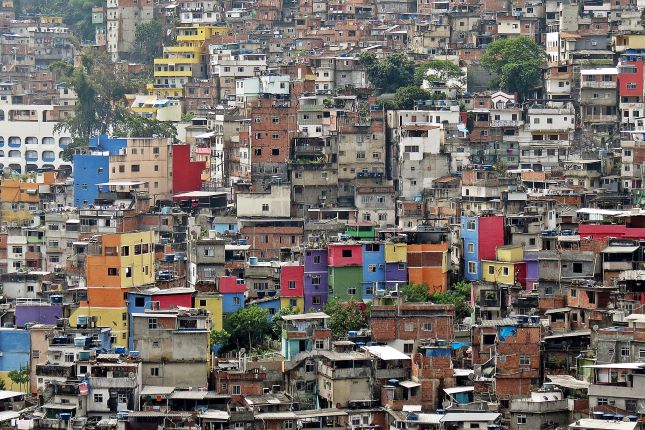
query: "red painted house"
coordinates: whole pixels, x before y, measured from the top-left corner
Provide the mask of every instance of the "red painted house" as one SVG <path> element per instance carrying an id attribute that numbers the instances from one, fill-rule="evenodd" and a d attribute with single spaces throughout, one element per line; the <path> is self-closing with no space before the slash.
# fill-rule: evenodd
<path id="1" fill-rule="evenodd" d="M 206 163 L 202 161 L 192 161 L 191 156 L 191 150 L 190 145 L 185 144 L 172 145 L 172 162 L 173 176 L 172 180 L 173 192 L 175 194 L 201 190 L 202 184 L 202 172 L 206 167 Z"/>
<path id="2" fill-rule="evenodd" d="M 192 289 L 184 288 L 171 288 L 173 289 L 162 290 L 152 295 L 152 301 L 156 301 L 159 302 L 159 309 L 171 309 L 181 307 L 192 308 L 192 297 L 194 292 Z"/>
<path id="3" fill-rule="evenodd" d="M 328 247 L 328 265 L 332 267 L 353 266 L 362 266 L 363 261 L 362 256 L 362 246 L 359 244 L 330 244 Z"/>
<path id="4" fill-rule="evenodd" d="M 304 266 L 300 265 L 285 265 L 281 267 L 280 280 L 281 297 L 304 297 Z"/>

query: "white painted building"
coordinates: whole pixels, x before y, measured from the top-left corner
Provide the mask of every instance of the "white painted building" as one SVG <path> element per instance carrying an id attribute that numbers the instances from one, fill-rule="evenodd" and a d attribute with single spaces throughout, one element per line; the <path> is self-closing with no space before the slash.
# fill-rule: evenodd
<path id="1" fill-rule="evenodd" d="M 4 104 L 0 103 L 0 168 L 8 167 L 19 173 L 45 168 L 57 169 L 62 167 L 71 169 L 71 164 L 63 161 L 61 157 L 64 147 L 71 142 L 70 134 L 66 132 L 56 132 L 55 128 L 58 123 L 58 106 L 50 105 L 30 105 Z"/>

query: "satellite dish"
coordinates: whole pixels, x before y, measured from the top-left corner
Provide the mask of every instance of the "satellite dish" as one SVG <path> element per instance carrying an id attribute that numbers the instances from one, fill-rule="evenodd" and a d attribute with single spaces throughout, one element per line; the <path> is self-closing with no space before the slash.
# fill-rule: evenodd
<path id="1" fill-rule="evenodd" d="M 474 371 L 473 373 L 469 373 L 467 377 L 470 381 L 474 381 L 475 380 L 475 376 Z"/>
<path id="2" fill-rule="evenodd" d="M 597 325 L 593 325 L 592 329 L 595 333 L 596 332 L 599 330 L 599 326 Z"/>
<path id="3" fill-rule="evenodd" d="M 244 354 L 246 351 L 246 347 L 245 349 L 244 347 L 240 349 L 239 352 L 240 354 Z"/>
<path id="4" fill-rule="evenodd" d="M 134 380 L 135 380 L 137 376 L 136 373 L 132 372 L 129 372 L 128 377 L 129 379 Z"/>

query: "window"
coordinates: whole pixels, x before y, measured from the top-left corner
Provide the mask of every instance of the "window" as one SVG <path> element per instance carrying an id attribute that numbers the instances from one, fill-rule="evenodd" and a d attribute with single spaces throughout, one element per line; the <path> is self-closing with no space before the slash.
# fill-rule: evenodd
<path id="1" fill-rule="evenodd" d="M 345 258 L 351 258 L 352 256 L 352 250 L 350 249 L 343 249 L 342 252 L 342 257 Z"/>
<path id="2" fill-rule="evenodd" d="M 428 332 L 432 331 L 432 324 L 430 323 L 424 323 L 423 326 L 423 331 L 427 331 Z"/>
<path id="3" fill-rule="evenodd" d="M 93 398 L 95 403 L 102 403 L 103 401 L 103 395 L 101 394 L 94 394 Z"/>
<path id="4" fill-rule="evenodd" d="M 321 260 L 321 256 L 318 255 L 313 257 L 313 263 L 316 264 L 320 264 Z"/>
<path id="5" fill-rule="evenodd" d="M 489 265 L 491 266 L 488 266 L 488 274 L 490 275 L 494 275 L 495 273 L 495 267 L 493 265 Z"/>
<path id="6" fill-rule="evenodd" d="M 571 298 L 572 297 L 577 297 L 577 289 L 573 288 L 570 291 Z"/>
<path id="7" fill-rule="evenodd" d="M 608 399 L 606 398 L 599 398 L 601 397 L 597 398 L 597 405 L 601 406 L 602 405 L 608 405 Z"/>
<path id="8" fill-rule="evenodd" d="M 150 375 L 153 376 L 158 377 L 160 373 L 158 367 L 152 367 L 154 368 L 150 368 Z"/>
<path id="9" fill-rule="evenodd" d="M 131 165 L 131 172 L 140 172 L 140 167 L 137 163 L 137 165 Z"/>
<path id="10" fill-rule="evenodd" d="M 629 357 L 631 352 L 629 347 L 621 347 L 621 357 Z"/>
<path id="11" fill-rule="evenodd" d="M 405 343 L 404 346 L 404 353 L 409 354 L 411 354 L 413 351 L 414 347 L 414 343 Z"/>
<path id="12" fill-rule="evenodd" d="M 118 276 L 118 269 L 116 268 L 108 268 L 108 276 Z"/>
<path id="13" fill-rule="evenodd" d="M 70 362 L 74 362 L 75 357 L 74 353 L 65 353 L 64 360 L 65 358 L 65 362 L 72 363 Z"/>
<path id="14" fill-rule="evenodd" d="M 475 231 L 476 229 L 476 224 L 474 220 L 469 220 L 466 225 L 466 229 L 470 231 Z"/>
<path id="15" fill-rule="evenodd" d="M 274 156 L 278 156 L 280 155 L 280 151 L 279 148 L 273 148 L 272 151 L 272 155 Z"/>
<path id="16" fill-rule="evenodd" d="M 279 139 L 279 133 L 272 133 L 272 136 L 271 136 L 273 140 L 275 140 Z"/>
<path id="17" fill-rule="evenodd" d="M 321 304 L 321 300 L 320 296 L 313 296 L 312 304 L 316 305 L 320 305 Z"/>
<path id="18" fill-rule="evenodd" d="M 527 423 L 527 420 L 526 415 L 517 415 L 517 423 L 518 425 L 522 425 Z"/>
<path id="19" fill-rule="evenodd" d="M 477 274 L 477 270 L 476 263 L 471 261 L 472 262 L 468 262 L 468 273 L 471 274 Z"/>
<path id="20" fill-rule="evenodd" d="M 468 243 L 467 246 L 467 252 L 469 253 L 473 253 L 474 251 L 474 243 Z"/>
<path id="21" fill-rule="evenodd" d="M 502 272 L 504 276 L 508 276 L 509 274 L 509 268 L 507 267 L 503 267 Z"/>
<path id="22" fill-rule="evenodd" d="M 241 386 L 239 385 L 232 385 L 232 394 L 235 395 L 240 395 L 241 393 Z"/>
<path id="23" fill-rule="evenodd" d="M 414 326 L 413 323 L 405 323 L 404 326 L 404 331 L 407 332 L 412 332 L 414 330 Z"/>
<path id="24" fill-rule="evenodd" d="M 128 396 L 127 394 L 119 393 L 117 396 L 117 402 L 121 404 L 124 404 L 128 402 Z"/>
<path id="25" fill-rule="evenodd" d="M 269 204 L 262 204 L 262 211 L 264 212 L 268 212 L 269 210 Z"/>
<path id="26" fill-rule="evenodd" d="M 576 262 L 574 262 L 573 265 L 573 272 L 576 273 L 581 273 L 583 272 L 582 267 L 582 263 Z"/>
<path id="27" fill-rule="evenodd" d="M 638 353 L 639 359 L 645 359 L 645 349 L 641 348 L 640 350 L 639 348 L 639 355 Z"/>
<path id="28" fill-rule="evenodd" d="M 321 281 L 320 275 L 312 275 L 311 280 L 312 285 L 320 285 Z"/>
<path id="29" fill-rule="evenodd" d="M 368 267 L 368 272 L 376 272 L 376 270 L 377 266 L 374 264 L 369 264 Z"/>
<path id="30" fill-rule="evenodd" d="M 348 291 L 348 295 L 355 295 L 356 293 L 356 288 L 354 287 L 349 287 L 347 291 Z"/>
<path id="31" fill-rule="evenodd" d="M 356 158 L 359 159 L 365 159 L 365 152 L 363 151 L 358 151 L 356 154 Z"/>
<path id="32" fill-rule="evenodd" d="M 531 360 L 529 356 L 520 356 L 519 361 L 519 366 L 522 367 L 527 367 L 531 365 Z"/>
<path id="33" fill-rule="evenodd" d="M 233 300 L 233 304 L 236 305 L 240 305 L 240 301 L 241 302 L 239 297 L 234 297 Z"/>
<path id="34" fill-rule="evenodd" d="M 130 247 L 128 246 L 125 246 L 121 247 L 121 255 L 124 256 L 129 256 L 130 254 Z"/>
<path id="35" fill-rule="evenodd" d="M 399 262 L 398 265 L 398 270 L 403 271 L 401 270 L 406 270 L 406 264 L 402 262 Z"/>
<path id="36" fill-rule="evenodd" d="M 157 329 L 158 327 L 158 322 L 156 318 L 149 318 L 148 321 L 148 325 L 149 329 Z"/>
<path id="37" fill-rule="evenodd" d="M 316 340 L 315 343 L 315 349 L 324 349 L 325 346 L 324 341 L 325 340 Z"/>
<path id="38" fill-rule="evenodd" d="M 625 399 L 625 410 L 630 413 L 632 414 L 636 414 L 637 412 L 637 403 L 638 403 L 636 399 Z"/>
<path id="39" fill-rule="evenodd" d="M 32 353 L 32 358 L 37 359 L 39 358 L 39 350 L 33 350 Z"/>
<path id="40" fill-rule="evenodd" d="M 293 429 L 293 421 L 291 420 L 285 420 L 284 423 L 284 428 L 287 429 Z"/>
<path id="41" fill-rule="evenodd" d="M 292 280 L 293 281 L 288 281 L 288 289 L 296 289 L 296 282 Z"/>

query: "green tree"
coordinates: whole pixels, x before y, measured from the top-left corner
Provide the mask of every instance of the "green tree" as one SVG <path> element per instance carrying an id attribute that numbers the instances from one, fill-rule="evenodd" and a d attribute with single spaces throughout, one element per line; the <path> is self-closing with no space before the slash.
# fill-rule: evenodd
<path id="1" fill-rule="evenodd" d="M 546 65 L 546 55 L 544 49 L 533 40 L 527 37 L 517 37 L 519 38 L 499 39 L 488 45 L 480 60 L 482 66 L 498 76 L 500 88 L 510 92 L 516 92 L 523 98 L 534 88 L 541 83 L 542 70 Z"/>
<path id="2" fill-rule="evenodd" d="M 272 325 L 273 334 L 276 339 L 281 336 L 282 326 L 283 317 L 289 315 L 294 315 L 299 313 L 297 308 L 290 306 L 281 308 L 278 312 L 274 314 L 272 318 L 272 322 L 273 326 Z"/>
<path id="3" fill-rule="evenodd" d="M 264 343 L 265 337 L 271 334 L 271 324 L 269 321 L 269 314 L 267 309 L 254 305 L 242 308 L 227 317 L 225 321 L 225 329 L 230 335 L 230 339 L 228 343 L 228 349 L 233 349 L 233 346 L 238 349 L 243 347 L 250 351 L 252 348 Z"/>
<path id="4" fill-rule="evenodd" d="M 30 379 L 30 375 L 29 368 L 25 366 L 20 368 L 20 370 L 13 370 L 8 372 L 8 376 L 12 383 L 12 389 L 14 384 L 18 384 L 19 389 L 23 390 L 23 385 L 26 390 L 26 386 Z"/>
<path id="5" fill-rule="evenodd" d="M 81 54 L 81 65 L 77 68 L 61 62 L 53 63 L 49 68 L 60 77 L 60 81 L 68 88 L 74 91 L 77 96 L 77 101 L 74 107 L 74 115 L 60 121 L 56 127 L 57 131 L 67 130 L 73 138 L 72 144 L 65 148 L 63 158 L 69 161 L 75 150 L 86 146 L 91 137 L 107 133 L 120 128 L 130 132 L 126 136 L 133 136 L 140 132 L 147 134 L 136 137 L 150 137 L 154 134 L 161 136 L 174 136 L 172 128 L 167 125 L 158 125 L 154 120 L 140 121 L 133 119 L 133 115 L 128 109 L 125 98 L 125 94 L 139 92 L 142 88 L 138 82 L 116 73 L 114 67 L 107 53 L 86 49 Z"/>
<path id="6" fill-rule="evenodd" d="M 472 287 L 469 283 L 461 281 L 460 282 L 453 284 L 451 288 L 447 291 L 434 293 L 430 295 L 430 302 L 441 304 L 453 304 L 455 307 L 455 317 L 457 320 L 461 320 L 471 314 L 472 310 L 469 304 L 470 302 L 470 291 Z"/>
<path id="7" fill-rule="evenodd" d="M 416 284 L 407 284 L 401 289 L 401 293 L 405 300 L 409 302 L 426 302 L 430 300 L 430 295 L 427 286 L 423 284 Z"/>
<path id="8" fill-rule="evenodd" d="M 96 6 L 104 6 L 104 1 L 100 0 L 14 0 L 14 8 L 16 15 L 29 14 L 51 16 L 58 16 L 62 17 L 64 22 L 73 32 L 80 41 L 93 41 L 95 38 L 95 28 L 92 22 L 92 8 Z"/>
<path id="9" fill-rule="evenodd" d="M 389 54 L 382 59 L 378 59 L 374 53 L 369 51 L 364 51 L 360 56 L 361 63 L 365 68 L 369 82 L 381 93 L 389 93 L 394 92 L 400 87 L 412 85 L 414 82 L 414 77 L 415 63 L 404 54 L 400 53 Z"/>
<path id="10" fill-rule="evenodd" d="M 157 57 L 161 54 L 163 38 L 163 28 L 160 22 L 155 20 L 137 24 L 135 32 L 135 36 L 136 44 L 139 49 L 135 57 L 144 63 L 149 64 Z"/>
<path id="11" fill-rule="evenodd" d="M 436 96 L 430 91 L 421 88 L 417 86 L 405 86 L 397 89 L 389 107 L 393 109 L 414 109 L 414 102 L 418 100 L 431 100 Z"/>
<path id="12" fill-rule="evenodd" d="M 210 340 L 212 345 L 227 345 L 230 339 L 230 334 L 225 330 L 212 330 L 210 336 Z"/>
<path id="13" fill-rule="evenodd" d="M 346 336 L 348 331 L 357 330 L 366 327 L 367 322 L 364 312 L 356 301 L 352 299 L 350 302 L 341 302 L 338 298 L 334 298 L 324 306 L 324 312 L 329 315 L 328 326 L 332 331 L 333 335 L 337 337 L 342 337 Z"/>
<path id="14" fill-rule="evenodd" d="M 466 73 L 456 64 L 447 60 L 442 60 L 434 59 L 423 63 L 416 68 L 414 74 L 414 84 L 421 86 L 424 81 L 437 81 L 450 83 L 451 82 L 460 87 L 465 84 Z"/>
<path id="15" fill-rule="evenodd" d="M 117 136 L 126 137 L 139 137 L 143 138 L 158 137 L 166 137 L 176 139 L 177 133 L 176 127 L 173 123 L 169 122 L 160 121 L 156 119 L 146 118 L 136 114 L 126 111 L 117 123 L 114 125 L 113 134 Z"/>

